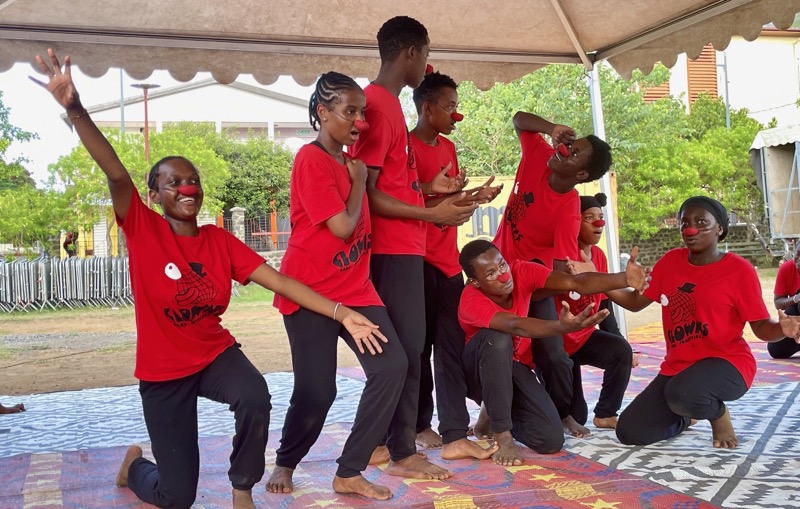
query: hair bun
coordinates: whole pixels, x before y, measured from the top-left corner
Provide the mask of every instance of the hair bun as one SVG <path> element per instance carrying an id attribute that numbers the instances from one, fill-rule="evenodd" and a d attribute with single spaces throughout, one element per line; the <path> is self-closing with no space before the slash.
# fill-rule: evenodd
<path id="1" fill-rule="evenodd" d="M 601 207 L 605 207 L 607 203 L 607 195 L 601 192 L 594 195 L 594 197 L 600 205 Z"/>

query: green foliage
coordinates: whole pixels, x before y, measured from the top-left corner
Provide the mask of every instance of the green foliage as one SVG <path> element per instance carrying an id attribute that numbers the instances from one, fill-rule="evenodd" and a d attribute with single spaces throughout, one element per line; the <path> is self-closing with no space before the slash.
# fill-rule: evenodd
<path id="1" fill-rule="evenodd" d="M 32 186 L 25 186 L 17 189 L 9 189 L 0 191 L 0 243 L 9 243 L 15 246 L 31 246 L 37 241 L 45 242 L 51 237 L 58 234 L 58 228 L 53 226 L 53 217 L 63 210 L 63 203 L 57 193 L 38 189 Z"/>
<path id="2" fill-rule="evenodd" d="M 669 70 L 659 64 L 647 77 L 636 71 L 630 81 L 623 80 L 607 66 L 600 65 L 601 91 L 607 142 L 613 147 L 613 169 L 617 177 L 621 238 L 647 237 L 659 230 L 664 218 L 674 215 L 681 200 L 696 194 L 708 194 L 716 197 L 732 210 L 742 212 L 759 209 L 758 195 L 752 170 L 749 165 L 748 149 L 755 135 L 762 126 L 748 116 L 746 110 L 731 110 L 731 131 L 725 130 L 725 107 L 718 99 L 702 95 L 694 104 L 691 114 L 686 114 L 682 101 L 669 97 L 647 104 L 643 97 L 644 90 L 669 80 Z M 458 150 L 460 165 L 474 175 L 515 175 L 519 161 L 519 146 L 511 120 L 516 110 L 533 112 L 553 122 L 572 126 L 580 137 L 593 132 L 590 101 L 585 70 L 578 66 L 551 65 L 507 84 L 498 84 L 483 93 L 468 81 L 459 85 L 460 110 L 466 116 L 453 136 Z"/>
<path id="3" fill-rule="evenodd" d="M 7 151 L 13 142 L 23 142 L 38 138 L 36 134 L 25 131 L 11 124 L 9 119 L 10 109 L 5 106 L 2 101 L 2 91 L 0 91 L 0 191 L 25 187 L 31 188 L 36 185 L 30 174 L 23 166 L 28 161 L 22 157 L 18 157 L 10 160 L 7 155 Z"/>

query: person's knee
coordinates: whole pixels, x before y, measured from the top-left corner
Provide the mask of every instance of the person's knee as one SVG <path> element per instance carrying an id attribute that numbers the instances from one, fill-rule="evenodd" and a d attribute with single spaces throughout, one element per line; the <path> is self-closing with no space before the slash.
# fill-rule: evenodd
<path id="1" fill-rule="evenodd" d="M 618 441 L 624 445 L 646 445 L 650 442 L 644 436 L 642 428 L 635 425 L 635 420 L 631 419 L 623 412 L 619 417 L 615 429 L 615 431 Z"/>
<path id="2" fill-rule="evenodd" d="M 483 330 L 484 335 L 483 342 L 484 353 L 490 353 L 493 355 L 506 355 L 510 356 L 513 352 L 514 347 L 512 336 L 509 334 L 491 330 Z"/>
<path id="3" fill-rule="evenodd" d="M 243 411 L 248 413 L 265 414 L 268 416 L 271 409 L 271 398 L 266 381 L 261 377 L 257 380 L 254 379 L 251 383 L 242 384 L 235 400 L 231 406 L 234 411 Z"/>
<path id="4" fill-rule="evenodd" d="M 559 452 L 563 448 L 565 441 L 563 429 L 560 422 L 548 425 L 538 426 L 534 429 L 521 429 L 518 423 L 515 423 L 512 433 L 517 440 L 538 454 L 553 454 Z"/>
<path id="5" fill-rule="evenodd" d="M 689 393 L 683 385 L 677 382 L 674 378 L 664 387 L 664 394 L 665 400 L 670 410 L 674 413 L 681 416 L 691 418 L 697 415 L 698 407 L 705 405 L 701 402 L 698 402 L 696 397 Z"/>
<path id="6" fill-rule="evenodd" d="M 407 356 L 402 352 L 398 352 L 400 355 L 395 355 L 390 359 L 382 364 L 372 375 L 378 379 L 383 379 L 385 383 L 402 385 L 408 374 L 409 365 Z"/>

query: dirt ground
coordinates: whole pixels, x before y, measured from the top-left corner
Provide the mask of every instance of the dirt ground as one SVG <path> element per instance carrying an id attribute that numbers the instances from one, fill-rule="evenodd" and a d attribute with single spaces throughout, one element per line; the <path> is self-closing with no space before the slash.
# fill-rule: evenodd
<path id="1" fill-rule="evenodd" d="M 0 315 L 0 394 L 10 396 L 98 387 L 106 387 L 136 384 L 133 374 L 135 351 L 135 325 L 132 307 L 117 309 L 87 309 L 39 313 L 35 312 Z M 291 371 L 291 358 L 287 338 L 281 317 L 268 301 L 238 301 L 234 299 L 224 317 L 224 323 L 243 346 L 243 350 L 261 372 Z M 638 313 L 626 313 L 628 331 L 660 320 L 660 307 L 653 305 Z M 775 269 L 760 275 L 767 308 L 776 316 L 772 302 Z M 357 366 L 356 356 L 340 341 L 339 366 Z M 0 401 L 6 404 L 17 401 Z"/>

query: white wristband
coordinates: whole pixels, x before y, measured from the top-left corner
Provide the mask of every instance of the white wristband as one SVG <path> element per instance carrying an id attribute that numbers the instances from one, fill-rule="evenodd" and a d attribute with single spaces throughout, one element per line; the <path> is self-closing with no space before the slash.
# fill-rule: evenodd
<path id="1" fill-rule="evenodd" d="M 333 320 L 336 321 L 336 316 L 338 308 L 340 307 L 342 303 L 341 302 L 337 302 L 335 306 L 333 312 Z"/>

